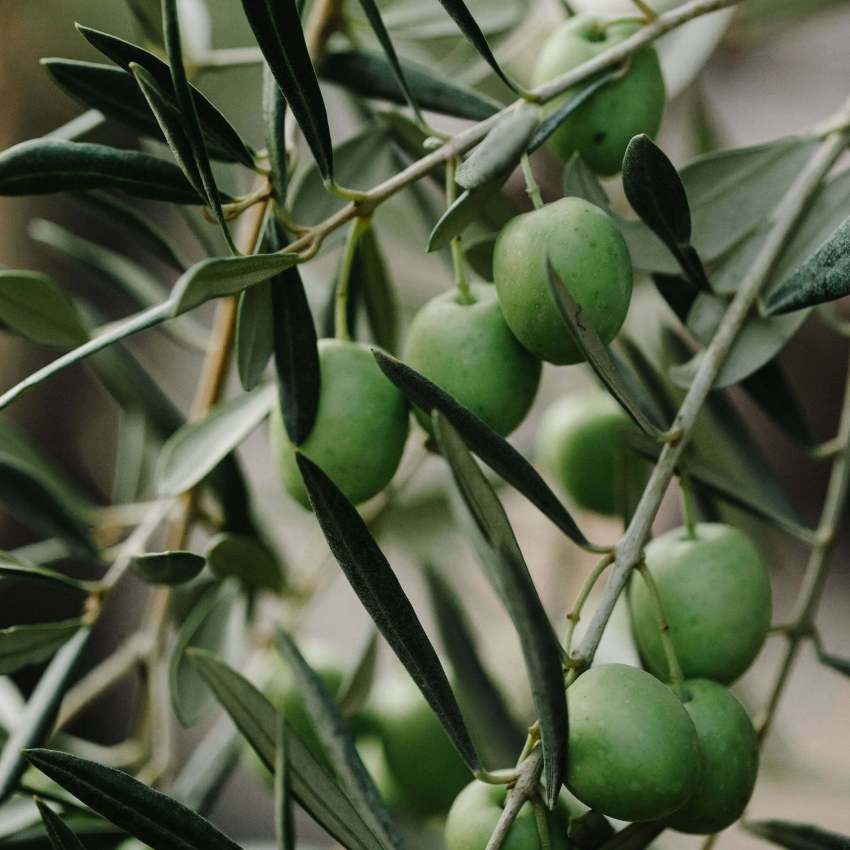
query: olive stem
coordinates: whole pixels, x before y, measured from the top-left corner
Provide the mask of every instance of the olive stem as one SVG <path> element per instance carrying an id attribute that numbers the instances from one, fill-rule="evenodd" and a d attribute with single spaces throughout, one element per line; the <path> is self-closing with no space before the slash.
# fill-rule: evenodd
<path id="1" fill-rule="evenodd" d="M 522 763 L 519 770 L 520 775 L 512 792 L 509 796 L 496 826 L 484 850 L 499 850 L 506 838 L 522 806 L 535 795 L 537 787 L 543 768 L 543 757 L 541 747 L 536 746 Z"/>
<path id="2" fill-rule="evenodd" d="M 579 622 L 582 609 L 594 586 L 603 573 L 614 560 L 614 552 L 609 552 L 594 566 L 579 591 L 570 612 L 566 615 L 567 623 L 562 646 L 568 655 L 570 652 L 574 630 Z"/>
<path id="3" fill-rule="evenodd" d="M 350 341 L 347 311 L 348 304 L 349 282 L 356 253 L 357 244 L 360 237 L 370 226 L 371 218 L 365 217 L 358 217 L 351 224 L 346 241 L 337 283 L 335 303 L 335 336 L 337 340 Z"/>
<path id="4" fill-rule="evenodd" d="M 659 17 L 658 13 L 643 0 L 632 0 L 632 2 L 644 15 L 647 21 L 651 22 L 655 20 Z"/>
<path id="5" fill-rule="evenodd" d="M 695 514 L 692 493 L 692 482 L 684 457 L 680 467 L 679 478 L 680 492 L 682 513 L 688 536 L 689 539 L 693 541 L 697 540 Z"/>
<path id="6" fill-rule="evenodd" d="M 539 185 L 536 181 L 529 160 L 528 154 L 524 153 L 521 158 L 521 165 L 526 185 L 526 191 L 536 211 L 542 209 L 544 205 Z"/>
<path id="7" fill-rule="evenodd" d="M 465 270 L 465 259 L 462 248 L 461 239 L 459 236 L 451 240 L 451 248 L 456 284 L 458 292 L 458 301 L 462 304 L 473 304 L 476 300 L 472 295 Z M 456 199 L 457 192 L 455 178 L 458 157 L 454 157 L 446 162 L 446 187 L 447 207 L 451 207 Z"/>
<path id="8" fill-rule="evenodd" d="M 539 838 L 541 850 L 551 850 L 551 846 L 546 809 L 537 792 L 531 796 L 530 800 L 534 814 Z"/>

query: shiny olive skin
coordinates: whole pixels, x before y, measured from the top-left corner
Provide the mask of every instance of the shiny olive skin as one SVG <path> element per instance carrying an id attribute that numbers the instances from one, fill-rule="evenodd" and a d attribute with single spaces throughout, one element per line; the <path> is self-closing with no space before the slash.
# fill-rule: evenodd
<path id="1" fill-rule="evenodd" d="M 354 505 L 374 497 L 389 483 L 399 466 L 409 429 L 408 407 L 405 397 L 381 372 L 368 346 L 359 343 L 324 338 L 318 344 L 321 375 L 321 392 L 316 420 L 310 435 L 297 449 L 319 466 Z M 310 508 L 309 499 L 298 468 L 294 449 L 286 433 L 279 411 L 275 405 L 270 426 L 272 451 L 286 490 L 305 507 Z"/>
<path id="2" fill-rule="evenodd" d="M 572 501 L 581 509 L 607 516 L 617 515 L 621 506 L 623 470 L 622 456 L 625 446 L 622 431 L 637 428 L 620 405 L 607 392 L 600 390 L 590 394 L 567 396 L 554 403 L 545 413 L 538 433 L 537 456 L 543 468 L 563 486 Z"/>
<path id="3" fill-rule="evenodd" d="M 581 802 L 604 815 L 633 822 L 655 820 L 672 814 L 687 802 L 696 788 L 702 766 L 702 756 L 696 729 L 681 701 L 668 687 L 643 670 L 620 664 L 607 664 L 590 670 L 579 677 L 567 690 L 569 721 L 569 755 L 566 780 L 567 787 Z"/>
<path id="4" fill-rule="evenodd" d="M 711 834 L 723 830 L 739 819 L 751 797 L 757 776 L 759 760 L 759 743 L 754 727 L 745 709 L 733 694 L 724 686 L 709 679 L 695 679 L 684 682 L 685 706 L 697 730 L 704 759 L 701 777 L 692 798 L 680 809 L 664 820 L 666 825 L 680 832 L 696 834 Z"/>
<path id="5" fill-rule="evenodd" d="M 696 540 L 690 539 L 686 528 L 675 529 L 652 540 L 646 548 L 646 564 L 657 585 L 669 626 L 669 632 L 677 658 L 686 678 L 706 678 L 728 684 L 740 677 L 755 660 L 769 631 L 771 618 L 771 590 L 768 576 L 758 551 L 748 536 L 738 529 L 721 523 L 701 523 L 696 526 Z M 639 575 L 634 575 L 629 585 L 629 601 L 635 637 L 647 668 L 662 679 L 668 678 L 668 668 L 660 637 L 656 612 L 645 583 Z"/>
<path id="6" fill-rule="evenodd" d="M 644 133 L 652 137 L 658 132 L 663 117 L 666 99 L 664 80 L 655 47 L 647 46 L 632 57 L 630 66 L 622 78 L 611 81 L 575 109 L 549 139 L 547 146 L 566 161 L 577 150 L 597 174 L 611 176 L 621 171 L 624 154 L 632 137 Z M 606 17 L 590 14 L 580 14 L 568 20 L 551 35 L 538 58 L 533 75 L 533 85 L 538 85 L 565 73 L 617 45 L 635 33 L 641 27 L 636 23 L 626 22 L 607 25 Z M 553 112 L 566 97 L 574 96 L 578 89 L 572 89 L 546 106 L 546 112 Z"/>
<path id="7" fill-rule="evenodd" d="M 534 401 L 543 365 L 521 345 L 512 334 L 502 314 L 495 287 L 490 284 L 474 283 L 469 287 L 474 303 L 464 303 L 458 290 L 449 291 L 431 300 L 418 312 L 409 329 L 404 356 L 404 361 L 468 408 L 502 436 L 508 435 L 523 421 Z M 416 419 L 433 435 L 432 421 L 424 412 L 415 407 Z"/>
<path id="8" fill-rule="evenodd" d="M 505 805 L 508 788 L 504 785 L 491 785 L 475 780 L 463 789 L 452 804 L 446 824 L 445 836 L 447 850 L 485 850 Z M 502 845 L 502 850 L 540 850 L 540 841 L 532 805 L 527 801 L 520 810 Z M 569 826 L 570 814 L 564 801 L 560 799 L 554 811 L 546 810 L 549 837 L 552 850 L 568 850 L 571 846 L 567 836 Z"/>
<path id="9" fill-rule="evenodd" d="M 544 207 L 515 217 L 504 227 L 496 241 L 493 260 L 494 280 L 505 320 L 520 343 L 539 359 L 559 365 L 574 364 L 585 359 L 562 319 L 549 291 L 547 257 L 572 296 L 582 308 L 582 320 L 590 323 L 606 345 L 613 340 L 626 318 L 632 294 L 632 266 L 627 246 L 613 219 L 600 208 L 580 198 L 563 198 Z"/>

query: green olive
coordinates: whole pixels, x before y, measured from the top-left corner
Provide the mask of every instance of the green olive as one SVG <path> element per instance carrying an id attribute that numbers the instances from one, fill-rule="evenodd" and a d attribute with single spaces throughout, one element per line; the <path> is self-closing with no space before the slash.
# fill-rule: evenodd
<path id="1" fill-rule="evenodd" d="M 490 284 L 473 283 L 470 288 L 474 303 L 463 303 L 457 289 L 445 293 L 428 302 L 417 314 L 410 327 L 405 350 L 405 362 L 459 401 L 501 435 L 506 436 L 522 422 L 533 402 L 541 375 L 541 363 L 515 339 L 503 317 L 495 288 Z M 415 408 L 417 419 L 433 435 L 431 419 L 419 409 Z"/>
<path id="2" fill-rule="evenodd" d="M 622 431 L 636 427 L 617 401 L 605 391 L 598 391 L 588 395 L 572 395 L 555 402 L 545 413 L 538 432 L 537 455 L 541 464 L 564 488 L 573 502 L 584 510 L 612 517 L 620 512 L 623 488 L 623 453 L 625 446 Z"/>
<path id="3" fill-rule="evenodd" d="M 559 365 L 578 363 L 585 359 L 563 321 L 549 291 L 547 258 L 582 309 L 583 320 L 589 322 L 605 344 L 610 343 L 621 328 L 628 312 L 632 291 L 632 267 L 627 245 L 612 218 L 600 208 L 580 198 L 565 198 L 514 218 L 504 227 L 496 241 L 493 262 L 495 283 L 505 320 L 520 343 L 538 358 Z"/>
<path id="4" fill-rule="evenodd" d="M 771 618 L 771 588 L 764 565 L 756 547 L 745 533 L 729 525 L 704 523 L 696 525 L 696 539 L 691 539 L 686 528 L 678 528 L 654 539 L 646 548 L 646 564 L 658 588 L 676 655 L 686 678 L 708 678 L 727 684 L 741 676 L 755 660 L 769 631 Z M 629 597 L 635 637 L 647 668 L 665 680 L 669 672 L 661 641 L 656 610 L 643 578 L 636 574 L 630 582 Z"/>
<path id="5" fill-rule="evenodd" d="M 579 677 L 567 690 L 569 719 L 569 754 L 566 785 L 581 802 L 604 815 L 628 821 L 647 821 L 666 817 L 681 808 L 693 794 L 699 778 L 702 762 L 699 740 L 693 723 L 682 703 L 668 687 L 643 670 L 620 664 L 608 664 L 590 670 Z"/>
<path id="6" fill-rule="evenodd" d="M 703 770 L 694 795 L 684 806 L 665 820 L 666 825 L 681 832 L 696 834 L 712 834 L 728 827 L 741 816 L 752 794 L 757 776 L 759 759 L 759 743 L 752 723 L 744 707 L 726 687 L 709 679 L 694 679 L 686 682 L 684 686 L 687 700 L 685 706 L 697 730 L 704 759 Z"/>
<path id="7" fill-rule="evenodd" d="M 663 117 L 666 97 L 664 82 L 656 49 L 650 45 L 634 54 L 623 76 L 607 84 L 572 112 L 549 140 L 549 147 L 566 161 L 577 150 L 597 174 L 609 176 L 621 171 L 623 156 L 632 137 L 644 133 L 652 137 L 658 132 Z M 552 34 L 539 57 L 533 75 L 533 84 L 538 85 L 565 73 L 622 42 L 638 30 L 639 24 L 630 22 L 610 23 L 604 17 L 591 14 L 580 14 L 568 20 Z M 564 98 L 575 95 L 578 89 L 572 89 L 546 106 L 546 112 L 552 112 Z"/>
<path id="8" fill-rule="evenodd" d="M 409 428 L 408 406 L 405 397 L 381 372 L 368 346 L 354 342 L 324 339 L 318 344 L 321 375 L 321 389 L 316 421 L 308 438 L 297 448 L 320 467 L 352 503 L 359 504 L 375 496 L 389 483 L 398 468 L 403 452 Z M 286 490 L 305 507 L 310 507 L 309 499 L 298 468 L 294 449 L 287 435 L 276 405 L 271 420 L 271 441 L 273 454 Z"/>
<path id="9" fill-rule="evenodd" d="M 398 789 L 416 813 L 426 815 L 445 813 L 457 794 L 471 779 L 470 771 L 455 749 L 437 717 L 411 678 L 403 672 L 378 683 L 373 695 L 374 721 L 384 746 L 385 758 Z"/>
<path id="10" fill-rule="evenodd" d="M 467 785 L 456 798 L 449 811 L 445 834 L 447 850 L 484 850 L 496 826 L 505 804 L 508 788 L 504 785 L 491 785 L 476 780 Z M 502 850 L 540 850 L 541 846 L 537 825 L 531 803 L 525 802 L 502 844 Z M 565 803 L 560 799 L 554 811 L 545 810 L 551 850 L 567 850 L 571 846 L 567 836 L 569 826 L 570 814 Z"/>

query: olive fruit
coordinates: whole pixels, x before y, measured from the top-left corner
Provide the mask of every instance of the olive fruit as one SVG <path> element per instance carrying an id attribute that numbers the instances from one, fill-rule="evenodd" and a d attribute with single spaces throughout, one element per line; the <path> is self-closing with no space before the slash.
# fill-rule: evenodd
<path id="1" fill-rule="evenodd" d="M 380 370 L 368 346 L 354 342 L 323 338 L 318 344 L 321 378 L 320 400 L 313 430 L 298 449 L 321 468 L 352 503 L 359 504 L 373 497 L 389 483 L 399 466 L 408 433 L 409 421 L 406 399 Z M 276 405 L 271 420 L 271 441 L 273 454 L 286 490 L 305 507 L 310 507 L 309 499 L 297 465 L 295 452 L 285 430 L 279 410 Z"/>
<path id="2" fill-rule="evenodd" d="M 452 804 L 446 824 L 445 836 L 447 850 L 485 850 L 504 808 L 508 788 L 504 785 L 491 785 L 475 780 L 463 789 Z M 541 846 L 534 813 L 531 804 L 527 801 L 520 810 L 502 845 L 502 850 L 540 850 Z M 552 850 L 567 850 L 571 846 L 567 837 L 570 815 L 565 803 L 560 798 L 554 811 L 546 810 L 549 837 Z"/>
<path id="3" fill-rule="evenodd" d="M 566 160 L 577 150 L 595 172 L 604 176 L 614 175 L 621 170 L 624 155 L 631 138 L 640 134 L 655 135 L 660 127 L 665 107 L 666 94 L 661 68 L 655 47 L 649 46 L 635 53 L 623 76 L 608 83 L 572 112 L 549 139 L 549 148 Z M 638 30 L 641 25 L 631 22 L 611 22 L 603 16 L 591 14 L 579 14 L 567 21 L 552 34 L 538 58 L 533 75 L 533 84 L 538 85 L 567 72 L 622 42 Z M 576 88 L 547 104 L 547 113 L 555 110 L 563 99 L 576 95 Z"/>
<path id="4" fill-rule="evenodd" d="M 623 430 L 636 427 L 617 401 L 606 392 L 601 390 L 591 394 L 567 396 L 554 403 L 545 413 L 538 432 L 537 455 L 542 467 L 563 486 L 572 501 L 583 510 L 609 516 L 617 514 L 621 502 L 623 470 L 622 457 L 624 449 Z"/>
<path id="5" fill-rule="evenodd" d="M 471 772 L 455 749 L 434 712 L 410 677 L 404 672 L 378 682 L 372 699 L 374 724 L 383 743 L 385 759 L 398 790 L 416 813 L 424 815 L 443 813 L 448 809 L 456 795 L 471 780 Z"/>
<path id="6" fill-rule="evenodd" d="M 646 564 L 658 588 L 676 656 L 686 678 L 707 678 L 728 684 L 743 674 L 758 655 L 770 628 L 771 612 L 771 588 L 763 562 L 754 544 L 744 532 L 725 524 L 706 523 L 696 525 L 694 540 L 685 528 L 678 528 L 656 538 L 646 547 Z M 630 582 L 629 599 L 635 637 L 647 669 L 664 680 L 669 674 L 653 601 L 641 576 L 635 574 Z"/>
<path id="7" fill-rule="evenodd" d="M 641 669 L 620 664 L 607 664 L 590 670 L 579 677 L 567 690 L 569 721 L 569 755 L 566 780 L 567 787 L 581 802 L 604 815 L 627 821 L 647 821 L 666 817 L 681 808 L 694 793 L 703 763 L 699 739 L 693 722 L 679 698 L 665 685 Z"/>
<path id="8" fill-rule="evenodd" d="M 523 346 L 540 359 L 559 365 L 578 363 L 585 359 L 564 323 L 549 290 L 547 257 L 573 297 L 582 308 L 582 319 L 589 322 L 606 345 L 613 340 L 626 318 L 632 293 L 632 267 L 627 245 L 612 218 L 600 208 L 582 199 L 569 197 L 511 219 L 497 238 L 493 256 L 494 279 L 504 317 L 512 332 Z"/>
<path id="9" fill-rule="evenodd" d="M 465 303 L 457 289 L 442 294 L 431 300 L 418 312 L 409 329 L 404 356 L 405 362 L 468 408 L 502 436 L 508 435 L 522 422 L 533 402 L 540 379 L 542 364 L 514 338 L 503 316 L 495 288 L 490 284 L 474 283 L 469 287 L 473 303 Z M 433 433 L 431 420 L 422 410 L 415 408 L 416 417 L 429 433 Z"/>
<path id="10" fill-rule="evenodd" d="M 757 736 L 747 712 L 734 695 L 723 685 L 708 679 L 695 679 L 684 682 L 685 706 L 697 730 L 704 759 L 702 773 L 693 796 L 684 806 L 665 820 L 666 825 L 681 832 L 696 834 L 712 834 L 728 827 L 741 816 L 752 794 L 758 772 L 759 748 Z"/>

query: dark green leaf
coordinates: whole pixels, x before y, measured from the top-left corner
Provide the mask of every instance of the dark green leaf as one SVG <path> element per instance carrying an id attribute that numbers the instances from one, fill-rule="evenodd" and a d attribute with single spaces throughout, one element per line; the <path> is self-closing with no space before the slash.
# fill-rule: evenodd
<path id="1" fill-rule="evenodd" d="M 465 189 L 471 191 L 485 187 L 505 173 L 513 171 L 528 148 L 530 142 L 540 122 L 540 108 L 528 103 L 507 115 L 496 123 L 466 161 L 456 171 L 456 182 Z"/>
<path id="2" fill-rule="evenodd" d="M 349 284 L 352 290 L 360 293 L 364 299 L 369 326 L 373 337 L 378 346 L 390 353 L 395 353 L 398 344 L 399 330 L 398 307 L 386 264 L 373 225 L 358 238 Z"/>
<path id="3" fill-rule="evenodd" d="M 850 660 L 846 659 L 820 651 L 819 650 L 818 655 L 820 661 L 838 672 L 850 677 Z"/>
<path id="4" fill-rule="evenodd" d="M 824 829 L 814 825 L 796 822 L 773 820 L 744 822 L 745 829 L 756 836 L 791 850 L 848 850 L 850 846 L 850 837 Z"/>
<path id="5" fill-rule="evenodd" d="M 533 467 L 513 447 L 470 411 L 434 384 L 404 364 L 380 352 L 373 353 L 383 373 L 408 397 L 412 404 L 428 412 L 438 409 L 461 434 L 467 446 L 494 471 L 524 495 L 558 526 L 568 537 L 581 546 L 590 545 L 570 515 Z"/>
<path id="6" fill-rule="evenodd" d="M 568 719 L 560 648 L 530 575 L 502 504 L 459 434 L 446 417 L 437 410 L 431 413 L 435 431 L 443 454 L 450 466 L 454 480 L 481 539 L 478 551 L 487 577 L 509 614 L 520 639 L 536 712 L 539 720 L 545 767 L 546 802 L 551 809 L 555 807 L 563 780 L 567 757 Z"/>
<path id="7" fill-rule="evenodd" d="M 78 25 L 77 29 L 90 44 L 128 73 L 131 63 L 138 64 L 151 74 L 160 88 L 166 92 L 169 98 L 175 98 L 169 65 L 157 56 L 141 47 L 109 34 Z M 193 100 L 212 155 L 216 158 L 239 162 L 249 168 L 254 168 L 254 154 L 225 117 L 200 91 L 192 87 Z"/>
<path id="8" fill-rule="evenodd" d="M 340 686 L 337 700 L 340 712 L 346 717 L 355 715 L 366 706 L 374 681 L 377 663 L 379 632 L 374 627 L 358 659 Z"/>
<path id="9" fill-rule="evenodd" d="M 211 539 L 208 545 L 206 556 L 211 572 L 220 579 L 233 577 L 239 580 L 244 586 L 254 589 L 267 589 L 277 593 L 282 589 L 284 582 L 284 573 L 282 565 L 270 548 L 257 537 L 244 534 L 220 533 Z"/>
<path id="10" fill-rule="evenodd" d="M 816 441 L 807 416 L 801 402 L 778 361 L 774 359 L 743 380 L 741 386 L 763 411 L 791 438 L 807 448 L 815 447 Z"/>
<path id="11" fill-rule="evenodd" d="M 411 92 L 421 108 L 435 112 L 476 121 L 481 121 L 497 113 L 503 107 L 497 101 L 438 74 L 430 69 L 405 59 L 399 59 L 401 69 Z M 319 72 L 323 78 L 343 86 L 365 97 L 377 98 L 401 104 L 406 102 L 405 94 L 399 84 L 387 59 L 374 52 L 359 50 L 331 50 L 323 57 Z"/>
<path id="12" fill-rule="evenodd" d="M 202 556 L 190 551 L 175 550 L 133 556 L 130 562 L 130 569 L 142 580 L 151 584 L 174 585 L 181 584 L 192 580 L 202 571 L 206 563 L 206 559 Z"/>
<path id="13" fill-rule="evenodd" d="M 255 389 L 261 382 L 274 350 L 274 322 L 272 310 L 272 294 L 270 281 L 265 281 L 243 291 L 240 296 L 237 317 L 235 349 L 235 358 L 241 385 L 246 392 Z"/>
<path id="14" fill-rule="evenodd" d="M 286 202 L 288 166 L 285 123 L 287 103 L 268 66 L 265 64 L 263 72 L 263 115 L 266 147 L 268 154 L 273 195 L 277 204 L 283 206 Z"/>
<path id="15" fill-rule="evenodd" d="M 278 850 L 295 850 L 296 843 L 294 818 L 290 788 L 290 775 L 288 732 L 288 728 L 283 712 L 278 717 L 274 772 L 274 819 Z"/>
<path id="16" fill-rule="evenodd" d="M 562 178 L 562 193 L 564 197 L 578 197 L 586 200 L 606 211 L 610 211 L 610 202 L 606 192 L 595 173 L 581 156 L 576 152 L 565 166 Z"/>
<path id="17" fill-rule="evenodd" d="M 551 295 L 567 329 L 597 375 L 612 395 L 641 429 L 650 436 L 657 439 L 662 429 L 645 413 L 646 404 L 642 405 L 634 398 L 617 365 L 612 359 L 607 349 L 590 323 L 582 319 L 582 308 L 574 299 L 550 262 L 548 262 L 548 283 Z"/>
<path id="18" fill-rule="evenodd" d="M 90 633 L 89 627 L 83 627 L 56 653 L 30 696 L 13 732 L 6 741 L 0 754 L 0 801 L 4 802 L 15 789 L 27 766 L 20 750 L 43 744 L 51 731 L 58 709 L 80 657 L 85 649 Z"/>
<path id="19" fill-rule="evenodd" d="M 28 761 L 88 806 L 154 850 L 239 850 L 238 845 L 194 812 L 175 800 L 153 789 L 121 771 L 62 752 L 43 749 L 27 749 L 24 754 Z"/>
<path id="20" fill-rule="evenodd" d="M 93 588 L 91 584 L 34 564 L 22 562 L 9 553 L 0 552 L 0 578 L 21 581 L 45 582 L 62 585 L 83 591 L 89 591 Z"/>
<path id="21" fill-rule="evenodd" d="M 8 675 L 23 667 L 43 662 L 55 654 L 80 628 L 83 622 L 79 619 L 72 619 L 54 623 L 14 626 L 0 631 L 0 675 Z"/>
<path id="22" fill-rule="evenodd" d="M 0 270 L 0 322 L 8 328 L 28 339 L 41 345 L 62 348 L 70 348 L 83 343 L 89 339 L 88 329 L 74 304 L 53 279 L 40 273 L 27 271 Z"/>
<path id="23" fill-rule="evenodd" d="M 138 197 L 180 204 L 200 204 L 204 201 L 194 190 L 176 165 L 143 152 L 117 149 L 102 145 L 45 139 L 35 139 L 14 146 L 0 153 L 0 195 L 28 195 L 103 188 L 119 189 Z"/>
<path id="24" fill-rule="evenodd" d="M 260 48 L 312 152 L 323 178 L 333 181 L 333 151 L 326 110 L 305 40 L 295 0 L 242 0 L 243 9 Z"/>
<path id="25" fill-rule="evenodd" d="M 357 511 L 322 470 L 306 457 L 298 453 L 297 462 L 317 518 L 331 550 L 359 599 L 434 711 L 460 754 L 473 772 L 481 768 L 478 757 L 449 683 L 437 656 L 395 574 Z"/>
<path id="26" fill-rule="evenodd" d="M 40 799 L 36 796 L 35 801 L 53 850 L 85 850 L 83 845 L 69 826 Z"/>
<path id="27" fill-rule="evenodd" d="M 276 644 L 288 666 L 307 714 L 319 738 L 342 787 L 364 821 L 386 847 L 402 848 L 403 844 L 382 799 L 357 750 L 353 736 L 334 700 L 319 676 L 307 663 L 290 637 L 280 629 L 277 633 Z"/>
<path id="28" fill-rule="evenodd" d="M 334 779 L 330 777 L 294 731 L 289 727 L 287 736 L 289 747 L 290 785 L 293 795 L 311 816 L 348 850 L 385 850 L 354 808 Z M 246 679 L 212 654 L 193 649 L 189 654 L 190 661 L 205 679 L 219 701 L 269 770 L 274 770 L 277 742 L 278 713 L 266 697 Z"/>

